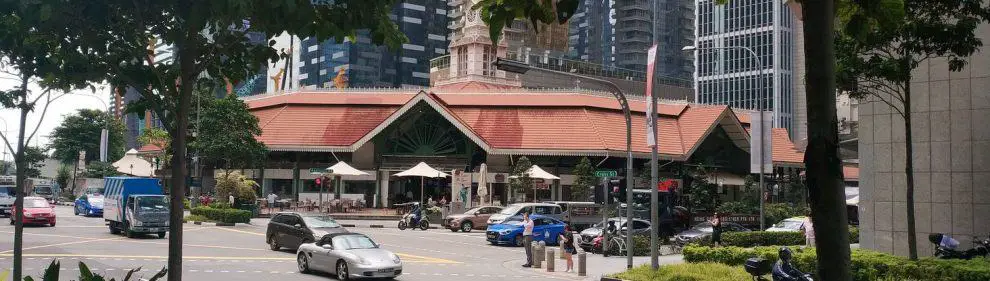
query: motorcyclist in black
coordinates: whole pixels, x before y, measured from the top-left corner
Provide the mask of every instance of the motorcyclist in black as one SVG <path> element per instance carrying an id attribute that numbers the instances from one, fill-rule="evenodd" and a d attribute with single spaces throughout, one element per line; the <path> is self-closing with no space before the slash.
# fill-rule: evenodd
<path id="1" fill-rule="evenodd" d="M 412 218 L 410 220 L 410 227 L 414 227 L 418 226 L 420 218 L 421 218 L 422 209 L 419 203 L 418 202 L 413 204 L 412 211 L 411 209 L 410 214 L 412 214 Z"/>
<path id="2" fill-rule="evenodd" d="M 781 247 L 778 254 L 780 259 L 774 265 L 772 269 L 772 275 L 773 281 L 781 281 L 802 280 L 806 274 L 793 267 L 791 263 L 792 253 L 790 249 L 786 247 Z"/>

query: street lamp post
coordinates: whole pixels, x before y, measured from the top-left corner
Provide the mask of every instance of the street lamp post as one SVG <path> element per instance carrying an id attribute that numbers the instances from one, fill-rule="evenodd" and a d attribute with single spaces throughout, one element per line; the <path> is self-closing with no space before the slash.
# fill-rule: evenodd
<path id="1" fill-rule="evenodd" d="M 633 165 L 632 151 L 631 116 L 630 109 L 626 98 L 621 89 L 615 84 L 607 80 L 575 74 L 573 73 L 532 67 L 525 63 L 517 61 L 501 58 L 497 58 L 494 64 L 498 70 L 515 73 L 523 74 L 530 70 L 534 70 L 549 73 L 561 75 L 598 82 L 607 85 L 613 89 L 612 93 L 620 104 L 625 118 L 626 128 L 626 152 L 627 156 L 626 179 L 626 191 L 627 189 L 626 210 L 627 222 L 632 222 L 632 212 L 633 188 L 632 181 L 633 177 L 632 173 Z M 633 246 L 632 235 L 626 235 L 627 264 L 627 268 L 632 268 L 633 262 Z M 606 242 L 608 241 L 603 241 L 603 249 Z"/>
<path id="2" fill-rule="evenodd" d="M 764 159 L 766 147 L 764 136 L 764 130 L 763 121 L 766 89 L 763 74 L 764 66 L 757 53 L 750 48 L 745 46 L 728 46 L 724 47 L 709 47 L 704 49 L 739 49 L 747 51 L 751 57 L 756 61 L 758 67 L 759 79 L 758 79 L 761 91 L 757 98 L 758 103 L 757 108 L 759 115 L 758 121 L 760 125 L 759 135 L 760 145 L 759 165 L 760 217 L 760 230 L 765 229 L 764 220 L 764 185 Z M 696 46 L 684 46 L 681 51 L 690 52 L 695 52 L 699 50 Z"/>

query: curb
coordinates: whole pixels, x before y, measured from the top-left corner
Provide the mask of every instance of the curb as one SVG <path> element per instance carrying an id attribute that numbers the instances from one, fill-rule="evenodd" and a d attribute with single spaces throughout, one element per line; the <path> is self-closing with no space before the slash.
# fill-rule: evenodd
<path id="1" fill-rule="evenodd" d="M 232 227 L 238 225 L 235 223 L 230 223 L 214 222 L 210 222 L 190 221 L 186 221 L 185 224 L 204 225 L 208 226 L 225 227 Z"/>

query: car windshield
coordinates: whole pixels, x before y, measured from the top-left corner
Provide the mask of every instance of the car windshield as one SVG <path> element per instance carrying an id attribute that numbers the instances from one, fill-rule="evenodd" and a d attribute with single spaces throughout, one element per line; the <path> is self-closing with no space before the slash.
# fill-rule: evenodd
<path id="1" fill-rule="evenodd" d="M 482 207 L 476 207 L 471 209 L 470 209 L 464 212 L 464 214 L 474 214 L 478 212 Z"/>
<path id="2" fill-rule="evenodd" d="M 713 227 L 711 223 L 709 222 L 705 222 L 697 224 L 696 225 L 692 227 L 692 229 L 705 232 L 713 232 Z"/>
<path id="3" fill-rule="evenodd" d="M 34 188 L 34 193 L 39 194 L 47 195 L 51 195 L 52 194 L 52 190 L 51 187 L 47 186 L 40 186 Z"/>
<path id="4" fill-rule="evenodd" d="M 154 196 L 156 197 L 137 197 L 137 204 L 141 211 L 167 211 L 169 205 L 167 200 L 165 196 L 160 197 Z"/>
<path id="5" fill-rule="evenodd" d="M 522 217 L 518 216 L 514 217 L 510 217 L 503 221 L 503 224 L 507 224 L 520 223 L 523 221 Z"/>
<path id="6" fill-rule="evenodd" d="M 0 197 L 13 197 L 14 195 L 14 191 L 15 189 L 11 187 L 1 186 L 0 187 Z"/>
<path id="7" fill-rule="evenodd" d="M 800 229 L 803 224 L 803 222 L 794 220 L 786 220 L 774 225 L 775 228 L 792 229 Z"/>
<path id="8" fill-rule="evenodd" d="M 28 199 L 24 200 L 24 206 L 27 208 L 49 208 L 50 206 L 46 200 L 42 199 Z"/>
<path id="9" fill-rule="evenodd" d="M 499 212 L 499 214 L 508 215 L 513 215 L 517 213 L 522 207 L 523 206 L 516 205 L 512 205 L 508 207 Z"/>
<path id="10" fill-rule="evenodd" d="M 332 239 L 332 243 L 335 249 L 341 250 L 362 249 L 369 249 L 378 248 L 378 245 L 372 240 L 368 237 L 363 235 L 343 235 L 341 236 L 337 236 Z"/>
<path id="11" fill-rule="evenodd" d="M 308 227 L 312 228 L 334 228 L 340 226 L 336 221 L 329 217 L 325 216 L 307 216 L 302 218 Z"/>
<path id="12" fill-rule="evenodd" d="M 85 193 L 85 194 L 90 195 L 102 195 L 104 190 L 103 188 L 88 188 Z"/>

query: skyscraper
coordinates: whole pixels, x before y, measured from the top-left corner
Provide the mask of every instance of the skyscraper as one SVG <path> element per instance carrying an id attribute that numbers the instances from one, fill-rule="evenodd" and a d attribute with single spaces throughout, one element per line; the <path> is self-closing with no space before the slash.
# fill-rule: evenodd
<path id="1" fill-rule="evenodd" d="M 448 7 L 446 1 L 426 0 L 405 0 L 395 3 L 391 18 L 410 41 L 396 50 L 391 50 L 386 47 L 373 45 L 368 34 L 359 32 L 354 41 L 346 39 L 338 43 L 335 38 L 321 42 L 313 38 L 306 38 L 298 41 L 298 61 L 294 61 L 291 71 L 298 72 L 291 75 L 297 82 L 299 87 L 310 87 L 327 88 L 334 87 L 334 79 L 340 75 L 347 79 L 347 87 L 416 87 L 429 85 L 429 59 L 446 54 L 449 42 L 447 38 Z M 280 62 L 277 67 L 284 68 L 284 62 Z"/>
<path id="2" fill-rule="evenodd" d="M 615 63 L 616 67 L 640 71 L 645 71 L 647 58 L 647 50 L 654 44 L 654 38 L 658 42 L 657 65 L 657 72 L 659 76 L 680 79 L 691 79 L 694 68 L 690 55 L 680 51 L 683 46 L 692 44 L 694 36 L 694 23 L 693 2 L 688 0 L 613 0 L 613 4 L 615 23 L 615 37 L 614 41 Z"/>
<path id="3" fill-rule="evenodd" d="M 582 0 L 579 4 L 578 8 L 573 17 L 569 20 L 568 55 L 572 59 L 577 59 L 612 67 L 614 57 L 612 47 L 614 36 L 614 28 L 611 17 L 612 13 L 612 0 Z"/>
<path id="4" fill-rule="evenodd" d="M 761 95 L 766 98 L 762 109 L 774 111 L 774 127 L 783 127 L 793 134 L 795 98 L 794 83 L 792 76 L 794 56 L 794 38 L 792 32 L 793 17 L 788 7 L 780 0 L 751 0 L 731 1 L 727 4 L 717 5 L 714 0 L 698 0 L 696 8 L 697 27 L 696 52 L 696 101 L 700 103 L 722 104 L 745 109 L 761 109 L 758 100 Z M 759 62 L 746 50 L 737 47 L 751 48 L 756 54 Z"/>

